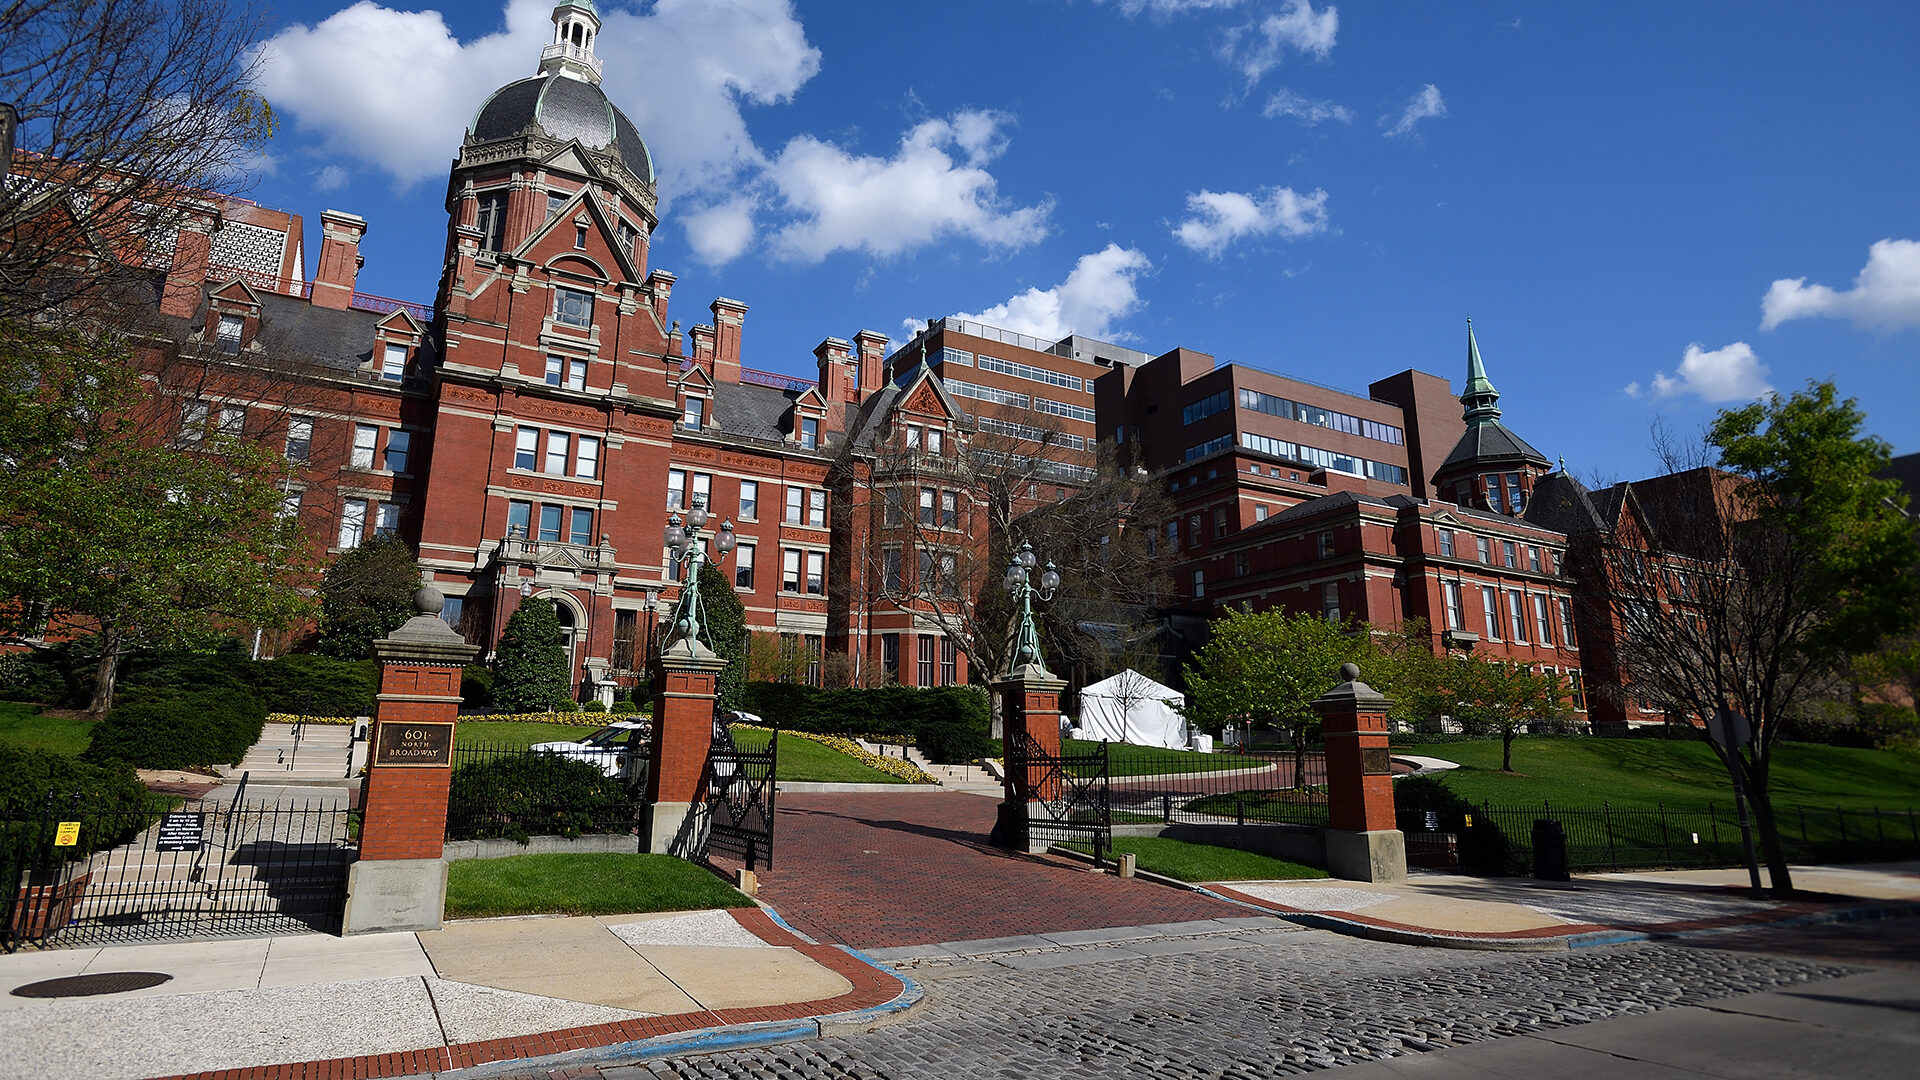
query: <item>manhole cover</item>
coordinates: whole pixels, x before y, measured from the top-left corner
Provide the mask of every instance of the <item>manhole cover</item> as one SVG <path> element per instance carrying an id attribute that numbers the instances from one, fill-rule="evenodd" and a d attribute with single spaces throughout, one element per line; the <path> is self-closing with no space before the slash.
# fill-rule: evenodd
<path id="1" fill-rule="evenodd" d="M 157 986 L 171 979 L 171 975 L 154 972 L 105 972 L 40 981 L 16 987 L 10 993 L 15 996 L 31 998 L 56 998 L 90 996 L 125 992 Z"/>

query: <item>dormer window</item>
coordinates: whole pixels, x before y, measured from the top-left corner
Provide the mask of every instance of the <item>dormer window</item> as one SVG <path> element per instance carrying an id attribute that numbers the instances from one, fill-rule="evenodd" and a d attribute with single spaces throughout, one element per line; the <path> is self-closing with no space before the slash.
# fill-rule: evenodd
<path id="1" fill-rule="evenodd" d="M 819 419 L 806 417 L 799 421 L 799 444 L 804 449 L 817 449 L 819 444 Z"/>
<path id="2" fill-rule="evenodd" d="M 586 250 L 587 244 L 588 228 L 585 226 L 576 226 L 574 245 L 575 250 Z"/>
<path id="3" fill-rule="evenodd" d="M 691 397 L 686 398 L 683 416 L 683 427 L 689 431 L 699 431 L 704 427 L 706 399 Z"/>
<path id="4" fill-rule="evenodd" d="M 925 450 L 927 454 L 936 456 L 942 454 L 942 433 L 939 429 L 927 428 L 925 435 Z"/>
<path id="5" fill-rule="evenodd" d="M 555 320 L 558 324 L 585 329 L 592 326 L 593 293 L 581 290 L 561 287 L 556 289 L 555 312 Z"/>
<path id="6" fill-rule="evenodd" d="M 398 382 L 404 379 L 407 356 L 407 348 L 403 345 L 390 343 L 385 345 L 382 365 L 381 378 L 386 381 Z"/>
<path id="7" fill-rule="evenodd" d="M 216 329 L 216 348 L 223 353 L 236 354 L 240 351 L 243 326 L 243 319 L 236 315 L 223 314 L 218 317 Z"/>

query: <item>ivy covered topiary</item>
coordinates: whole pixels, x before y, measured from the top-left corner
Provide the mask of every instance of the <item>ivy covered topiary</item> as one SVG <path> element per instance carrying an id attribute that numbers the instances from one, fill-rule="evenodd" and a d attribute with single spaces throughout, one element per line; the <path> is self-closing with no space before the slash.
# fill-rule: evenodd
<path id="1" fill-rule="evenodd" d="M 570 709 L 573 704 L 571 663 L 562 646 L 563 639 L 553 602 L 545 598 L 524 599 L 509 619 L 496 648 L 492 694 L 497 712 L 541 712 Z"/>

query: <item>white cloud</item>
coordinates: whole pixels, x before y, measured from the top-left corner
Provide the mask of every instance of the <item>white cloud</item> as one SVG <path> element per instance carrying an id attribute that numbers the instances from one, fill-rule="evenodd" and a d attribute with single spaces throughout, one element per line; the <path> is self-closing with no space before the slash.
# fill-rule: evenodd
<path id="1" fill-rule="evenodd" d="M 1114 323 L 1142 307 L 1135 283 L 1138 277 L 1152 269 L 1150 260 L 1140 251 L 1111 244 L 1101 251 L 1082 256 L 1064 282 L 1047 290 L 1032 288 L 982 312 L 957 316 L 1051 341 L 1075 333 L 1111 340 Z"/>
<path id="2" fill-rule="evenodd" d="M 1127 17 L 1136 16 L 1144 11 L 1162 17 L 1198 11 L 1230 8 L 1238 6 L 1245 0 L 1112 0 L 1115 6 Z"/>
<path id="3" fill-rule="evenodd" d="M 1245 237 L 1276 235 L 1292 239 L 1328 230 L 1327 192 L 1320 188 L 1305 196 L 1288 187 L 1274 187 L 1250 195 L 1237 192 L 1216 192 L 1205 190 L 1187 197 L 1189 217 L 1179 223 L 1171 233 L 1182 245 L 1211 257 L 1218 257 L 1230 243 Z"/>
<path id="4" fill-rule="evenodd" d="M 1660 399 L 1692 394 L 1709 403 L 1750 401 L 1772 391 L 1766 380 L 1769 371 L 1746 342 L 1735 342 L 1717 350 L 1707 350 L 1699 343 L 1689 344 L 1674 375 L 1659 371 L 1653 375 L 1650 388 L 1643 388 L 1638 381 L 1628 384 L 1624 391 L 1634 397 L 1649 396 Z"/>
<path id="5" fill-rule="evenodd" d="M 1862 328 L 1889 330 L 1920 328 L 1920 241 L 1884 239 L 1870 246 L 1868 261 L 1849 290 L 1837 291 L 1825 285 L 1807 285 L 1805 278 L 1775 280 L 1763 298 L 1762 329 L 1771 329 L 1786 321 L 1797 318 L 1828 317 L 1846 318 Z"/>
<path id="6" fill-rule="evenodd" d="M 1422 120 L 1447 116 L 1447 110 L 1443 99 L 1435 84 L 1427 84 L 1412 96 L 1398 119 L 1386 133 L 1390 136 L 1403 136 L 1413 132 L 1417 123 Z M 1383 125 L 1395 119 L 1390 113 L 1380 120 Z"/>
<path id="7" fill-rule="evenodd" d="M 1354 117 L 1350 109 L 1330 101 L 1307 98 L 1287 88 L 1283 87 L 1270 97 L 1263 110 L 1263 115 L 1269 118 L 1294 118 L 1308 126 L 1314 126 L 1332 119 L 1342 123 L 1350 123 Z"/>
<path id="8" fill-rule="evenodd" d="M 693 256 L 708 265 L 720 265 L 740 256 L 750 244 L 755 232 L 754 212 L 757 204 L 751 196 L 742 196 L 719 203 L 691 210 L 677 216 L 688 237 Z"/>
<path id="9" fill-rule="evenodd" d="M 1335 44 L 1338 28 L 1338 9 L 1331 5 L 1316 13 L 1309 0 L 1288 0 L 1282 11 L 1268 15 L 1256 22 L 1228 32 L 1222 55 L 1242 71 L 1250 85 L 1258 81 L 1265 73 L 1281 64 L 1285 51 L 1292 50 L 1325 59 Z"/>
<path id="10" fill-rule="evenodd" d="M 997 195 L 997 180 L 983 167 L 1006 149 L 1002 131 L 1008 119 L 999 113 L 966 110 L 950 118 L 924 121 L 905 133 L 896 154 L 887 158 L 854 154 L 808 135 L 793 138 L 767 168 L 766 179 L 783 201 L 783 209 L 799 218 L 774 232 L 773 248 L 781 257 L 815 262 L 838 250 L 860 250 L 886 257 L 952 236 L 965 237 L 993 247 L 1017 248 L 1045 237 L 1051 202 L 1013 208 Z"/>
<path id="11" fill-rule="evenodd" d="M 350 178 L 349 171 L 336 164 L 329 164 L 319 170 L 314 176 L 313 187 L 317 192 L 330 192 L 338 190 L 346 184 Z"/>
<path id="12" fill-rule="evenodd" d="M 388 173 L 401 188 L 443 176 L 476 109 L 493 89 L 536 72 L 540 49 L 551 37 L 551 0 L 507 0 L 501 31 L 465 42 L 455 40 L 438 11 L 402 12 L 363 0 L 314 25 L 293 24 L 259 46 L 267 54 L 260 89 L 296 127 L 318 136 L 323 150 Z M 655 153 L 664 198 L 698 193 L 762 162 L 740 113 L 743 102 L 776 103 L 788 99 L 817 72 L 820 60 L 787 0 L 658 0 L 645 15 L 602 5 L 603 29 L 594 46 L 605 65 L 604 90 L 632 119 Z"/>

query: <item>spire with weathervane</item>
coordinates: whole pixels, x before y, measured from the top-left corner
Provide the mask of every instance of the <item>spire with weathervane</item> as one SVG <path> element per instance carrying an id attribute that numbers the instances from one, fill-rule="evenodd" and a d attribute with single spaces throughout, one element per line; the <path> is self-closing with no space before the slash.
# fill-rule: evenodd
<path id="1" fill-rule="evenodd" d="M 602 76 L 602 61 L 593 53 L 593 43 L 602 25 L 592 0 L 559 0 L 551 14 L 555 28 L 554 41 L 543 49 L 539 71 L 542 75 L 555 72 L 593 84 L 599 84 Z"/>
<path id="2" fill-rule="evenodd" d="M 1551 471 L 1550 460 L 1501 423 L 1500 394 L 1487 376 L 1470 320 L 1468 324 L 1468 367 L 1465 387 L 1459 398 L 1464 410 L 1465 432 L 1433 477 L 1433 488 L 1444 499 L 1463 505 L 1513 516 L 1521 514 L 1528 503 L 1535 478 Z"/>
<path id="3" fill-rule="evenodd" d="M 1459 399 L 1465 408 L 1464 419 L 1470 426 L 1499 420 L 1502 411 L 1498 408 L 1499 393 L 1486 374 L 1473 332 L 1470 317 L 1467 321 L 1468 341 L 1468 370 L 1464 390 Z"/>

